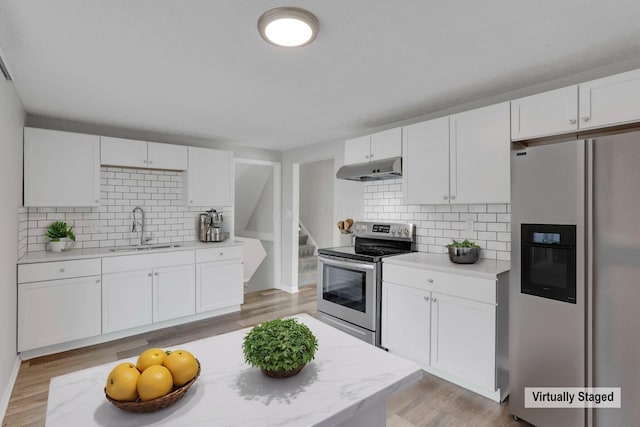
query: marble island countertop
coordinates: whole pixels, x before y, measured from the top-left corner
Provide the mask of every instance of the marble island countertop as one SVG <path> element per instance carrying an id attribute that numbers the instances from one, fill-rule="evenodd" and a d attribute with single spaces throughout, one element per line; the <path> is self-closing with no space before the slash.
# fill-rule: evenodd
<path id="1" fill-rule="evenodd" d="M 395 356 L 333 328 L 305 314 L 294 316 L 310 328 L 318 339 L 319 347 L 314 360 L 296 376 L 284 379 L 267 378 L 259 369 L 245 365 L 241 345 L 242 341 L 249 328 L 172 347 L 185 349 L 191 352 L 200 360 L 202 367 L 201 375 L 182 400 L 167 409 L 147 414 L 132 414 L 119 410 L 106 400 L 103 392 L 104 382 L 109 372 L 119 362 L 113 362 L 53 378 L 50 384 L 46 421 L 48 427 L 79 425 L 86 426 L 241 426 L 333 426 L 365 418 L 366 425 L 385 425 L 384 402 L 389 396 L 419 380 L 423 375 L 421 369 L 414 363 Z M 136 363 L 134 358 L 127 360 Z"/>
<path id="2" fill-rule="evenodd" d="M 494 279 L 501 274 L 510 271 L 511 266 L 509 262 L 482 258 L 473 264 L 457 264 L 452 262 L 449 258 L 448 254 L 440 254 L 420 252 L 413 252 L 411 253 L 384 258 L 383 262 L 386 264 L 393 264 L 417 268 L 439 271 L 476 277 L 481 278 Z"/>
<path id="3" fill-rule="evenodd" d="M 180 245 L 164 248 L 126 251 L 120 250 L 124 247 L 113 247 L 78 249 L 71 249 L 61 252 L 42 251 L 28 252 L 17 261 L 17 264 L 25 264 L 43 262 L 59 261 L 116 256 L 143 254 L 149 254 L 165 252 L 169 252 L 226 247 L 243 245 L 242 241 L 238 241 L 231 239 L 220 242 L 205 242 L 195 241 L 155 244 L 144 245 L 145 247 L 158 246 Z"/>

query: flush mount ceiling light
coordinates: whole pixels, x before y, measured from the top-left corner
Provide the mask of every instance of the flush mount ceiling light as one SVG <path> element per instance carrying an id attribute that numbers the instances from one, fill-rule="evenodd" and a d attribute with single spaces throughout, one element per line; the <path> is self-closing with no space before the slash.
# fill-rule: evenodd
<path id="1" fill-rule="evenodd" d="M 267 11 L 258 19 L 258 30 L 263 39 L 269 43 L 277 46 L 290 47 L 296 47 L 308 45 L 316 38 L 319 26 L 319 22 L 316 16 L 307 10 L 295 7 L 279 7 Z"/>

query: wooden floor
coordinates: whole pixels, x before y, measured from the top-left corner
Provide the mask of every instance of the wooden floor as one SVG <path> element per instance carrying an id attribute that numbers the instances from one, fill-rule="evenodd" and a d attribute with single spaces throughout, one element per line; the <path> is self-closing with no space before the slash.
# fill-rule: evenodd
<path id="1" fill-rule="evenodd" d="M 183 343 L 243 328 L 276 318 L 303 312 L 313 315 L 316 311 L 315 286 L 302 287 L 298 294 L 290 294 L 275 289 L 247 294 L 241 312 L 169 328 L 102 344 L 30 360 L 22 363 L 2 426 L 44 426 L 50 378 L 74 371 L 135 356 L 148 347 L 170 347 Z M 424 379 L 408 389 L 393 396 L 387 403 L 387 425 L 398 427 L 427 426 L 523 426 L 510 418 L 505 404 L 501 405 L 426 373 Z"/>

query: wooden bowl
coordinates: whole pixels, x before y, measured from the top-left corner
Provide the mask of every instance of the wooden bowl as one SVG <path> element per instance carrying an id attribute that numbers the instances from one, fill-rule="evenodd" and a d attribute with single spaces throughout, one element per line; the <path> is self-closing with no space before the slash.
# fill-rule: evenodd
<path id="1" fill-rule="evenodd" d="M 198 363 L 198 370 L 195 377 L 181 387 L 174 387 L 173 390 L 166 395 L 152 400 L 144 401 L 139 399 L 135 401 L 120 401 L 110 398 L 106 393 L 106 386 L 105 389 L 105 396 L 107 400 L 120 409 L 133 413 L 145 413 L 152 412 L 166 408 L 172 405 L 181 399 L 189 388 L 193 385 L 200 374 L 201 370 L 200 362 L 196 359 Z"/>

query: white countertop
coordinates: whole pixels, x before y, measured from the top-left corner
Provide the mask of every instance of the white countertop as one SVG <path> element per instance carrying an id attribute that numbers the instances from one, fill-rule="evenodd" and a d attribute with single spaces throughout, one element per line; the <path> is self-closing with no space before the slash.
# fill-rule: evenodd
<path id="1" fill-rule="evenodd" d="M 115 248 L 113 247 L 82 249 L 72 249 L 61 252 L 40 251 L 32 252 L 28 252 L 16 262 L 19 264 L 25 264 L 43 262 L 62 261 L 91 258 L 98 258 L 114 256 L 150 254 L 156 253 L 181 251 L 236 246 L 242 246 L 242 242 L 229 239 L 222 242 L 204 242 L 196 241 L 169 243 L 167 245 L 175 244 L 181 246 L 160 249 L 133 251 L 110 251 Z M 153 246 L 156 244 L 151 244 L 147 246 Z"/>
<path id="2" fill-rule="evenodd" d="M 182 400 L 167 409 L 147 414 L 132 414 L 120 410 L 106 400 L 103 389 L 108 374 L 117 361 L 51 379 L 47 409 L 46 426 L 156 426 L 160 425 L 181 426 L 311 426 L 335 426 L 363 412 L 384 404 L 387 397 L 419 380 L 423 374 L 419 366 L 357 339 L 304 314 L 294 316 L 310 328 L 318 339 L 319 347 L 314 360 L 296 376 L 284 379 L 268 378 L 258 369 L 245 364 L 241 347 L 243 339 L 249 328 L 172 347 L 185 349 L 193 353 L 201 363 L 201 375 Z M 135 363 L 136 358 L 126 359 Z"/>
<path id="3" fill-rule="evenodd" d="M 495 279 L 499 274 L 510 271 L 510 262 L 480 258 L 475 264 L 458 264 L 451 262 L 447 254 L 439 254 L 420 252 L 413 252 L 411 253 L 389 257 L 383 259 L 383 264 L 393 264 L 444 272 L 465 275 L 482 278 Z"/>

